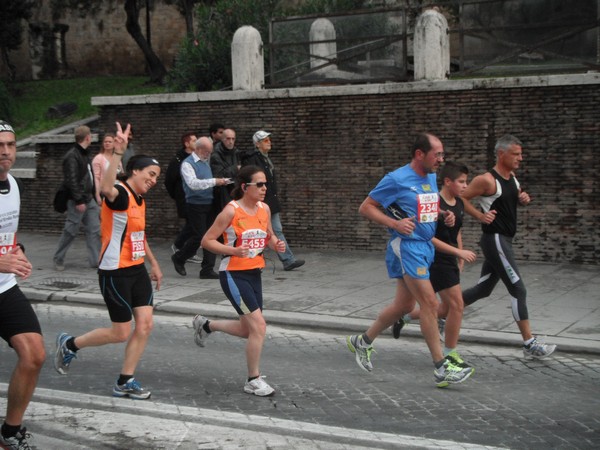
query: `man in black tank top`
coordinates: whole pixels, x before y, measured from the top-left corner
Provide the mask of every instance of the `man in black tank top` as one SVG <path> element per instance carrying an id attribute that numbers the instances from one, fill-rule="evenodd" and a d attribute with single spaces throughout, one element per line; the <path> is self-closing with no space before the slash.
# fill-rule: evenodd
<path id="1" fill-rule="evenodd" d="M 480 243 L 485 259 L 481 271 L 481 275 L 477 285 L 463 292 L 465 307 L 482 298 L 489 296 L 500 278 L 507 288 L 511 297 L 513 317 L 517 323 L 523 339 L 523 350 L 525 357 L 537 359 L 545 358 L 554 352 L 556 345 L 545 344 L 532 335 L 526 302 L 526 289 L 518 269 L 512 248 L 512 239 L 516 233 L 517 217 L 517 205 L 526 206 L 531 200 L 528 194 L 522 190 L 514 174 L 522 159 L 522 142 L 512 135 L 505 135 L 497 141 L 495 148 L 496 156 L 496 164 L 491 171 L 475 177 L 463 194 L 465 211 L 482 223 L 482 235 Z M 478 198 L 481 211 L 477 210 L 468 200 Z"/>

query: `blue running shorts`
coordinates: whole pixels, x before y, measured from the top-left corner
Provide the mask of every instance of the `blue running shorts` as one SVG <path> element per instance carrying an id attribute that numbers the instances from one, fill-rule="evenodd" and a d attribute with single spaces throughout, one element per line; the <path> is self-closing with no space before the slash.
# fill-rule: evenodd
<path id="1" fill-rule="evenodd" d="M 403 239 L 400 237 L 395 237 L 388 242 L 386 254 L 386 264 L 390 278 L 402 278 L 405 274 L 416 279 L 429 279 L 429 268 L 433 261 L 434 257 L 434 247 L 431 241 L 425 241 L 409 239 Z"/>

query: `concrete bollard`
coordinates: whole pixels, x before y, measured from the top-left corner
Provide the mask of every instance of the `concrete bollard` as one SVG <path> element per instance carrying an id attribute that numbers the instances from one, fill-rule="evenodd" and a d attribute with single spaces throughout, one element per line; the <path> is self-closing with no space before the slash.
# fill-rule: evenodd
<path id="1" fill-rule="evenodd" d="M 319 18 L 312 23 L 309 34 L 310 46 L 310 56 L 311 54 L 310 65 L 311 69 L 326 64 L 328 60 L 333 59 L 337 57 L 337 49 L 336 42 L 316 43 L 311 43 L 315 41 L 332 40 L 336 40 L 336 33 L 335 28 L 330 20 L 323 18 Z M 318 70 L 318 72 L 328 71 L 337 69 L 337 64 L 331 64 Z"/>
<path id="2" fill-rule="evenodd" d="M 232 90 L 259 90 L 264 89 L 264 65 L 263 44 L 259 31 L 250 26 L 243 26 L 238 29 L 234 35 L 231 48 L 232 68 Z"/>
<path id="3" fill-rule="evenodd" d="M 418 18 L 415 26 L 414 39 L 414 80 L 443 80 L 447 78 L 450 70 L 450 49 L 448 31 L 448 24 L 446 18 L 436 10 L 430 9 L 421 14 Z"/>

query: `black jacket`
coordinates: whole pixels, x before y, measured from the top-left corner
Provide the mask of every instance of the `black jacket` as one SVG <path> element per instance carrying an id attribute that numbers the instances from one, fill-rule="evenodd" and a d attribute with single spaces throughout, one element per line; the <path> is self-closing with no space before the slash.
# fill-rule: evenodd
<path id="1" fill-rule="evenodd" d="M 239 170 L 237 166 L 241 164 L 239 150 L 235 147 L 230 150 L 225 147 L 221 141 L 215 145 L 215 147 L 210 159 L 210 164 L 213 177 L 218 178 L 229 178 L 234 180 Z M 213 193 L 213 203 L 218 214 L 225 206 L 232 199 L 230 195 L 234 185 L 230 184 L 225 186 L 215 186 Z"/>
<path id="2" fill-rule="evenodd" d="M 171 160 L 169 164 L 166 172 L 164 184 L 171 198 L 175 200 L 177 209 L 178 216 L 181 218 L 186 218 L 185 193 L 183 189 L 181 173 L 181 164 L 183 160 L 187 158 L 189 155 L 182 147 Z"/>
<path id="3" fill-rule="evenodd" d="M 271 171 L 268 161 L 258 149 L 254 149 L 253 151 L 246 152 L 241 155 L 242 166 L 254 165 L 260 167 L 266 175 L 267 183 L 267 190 L 265 200 L 270 209 L 272 214 L 275 214 L 281 212 L 281 206 L 279 200 L 275 172 L 274 167 Z"/>
<path id="4" fill-rule="evenodd" d="M 77 205 L 89 203 L 93 199 L 95 199 L 95 191 L 94 178 L 92 174 L 90 152 L 76 143 L 75 146 L 68 151 L 63 158 L 62 164 L 63 168 L 63 184 L 67 189 L 70 199 L 74 200 Z"/>

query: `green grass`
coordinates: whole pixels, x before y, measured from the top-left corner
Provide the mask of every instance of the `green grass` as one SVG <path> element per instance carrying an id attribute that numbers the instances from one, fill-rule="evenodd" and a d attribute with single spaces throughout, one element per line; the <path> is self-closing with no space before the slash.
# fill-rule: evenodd
<path id="1" fill-rule="evenodd" d="M 20 139 L 52 129 L 71 122 L 97 114 L 97 108 L 91 105 L 91 98 L 97 96 L 109 96 L 166 93 L 165 88 L 155 85 L 149 84 L 146 77 L 98 77 L 96 78 L 80 78 L 6 83 L 12 98 L 12 124 L 17 134 L 17 138 Z M 71 115 L 65 118 L 51 120 L 45 117 L 50 106 L 66 102 L 74 102 L 79 108 Z"/>

